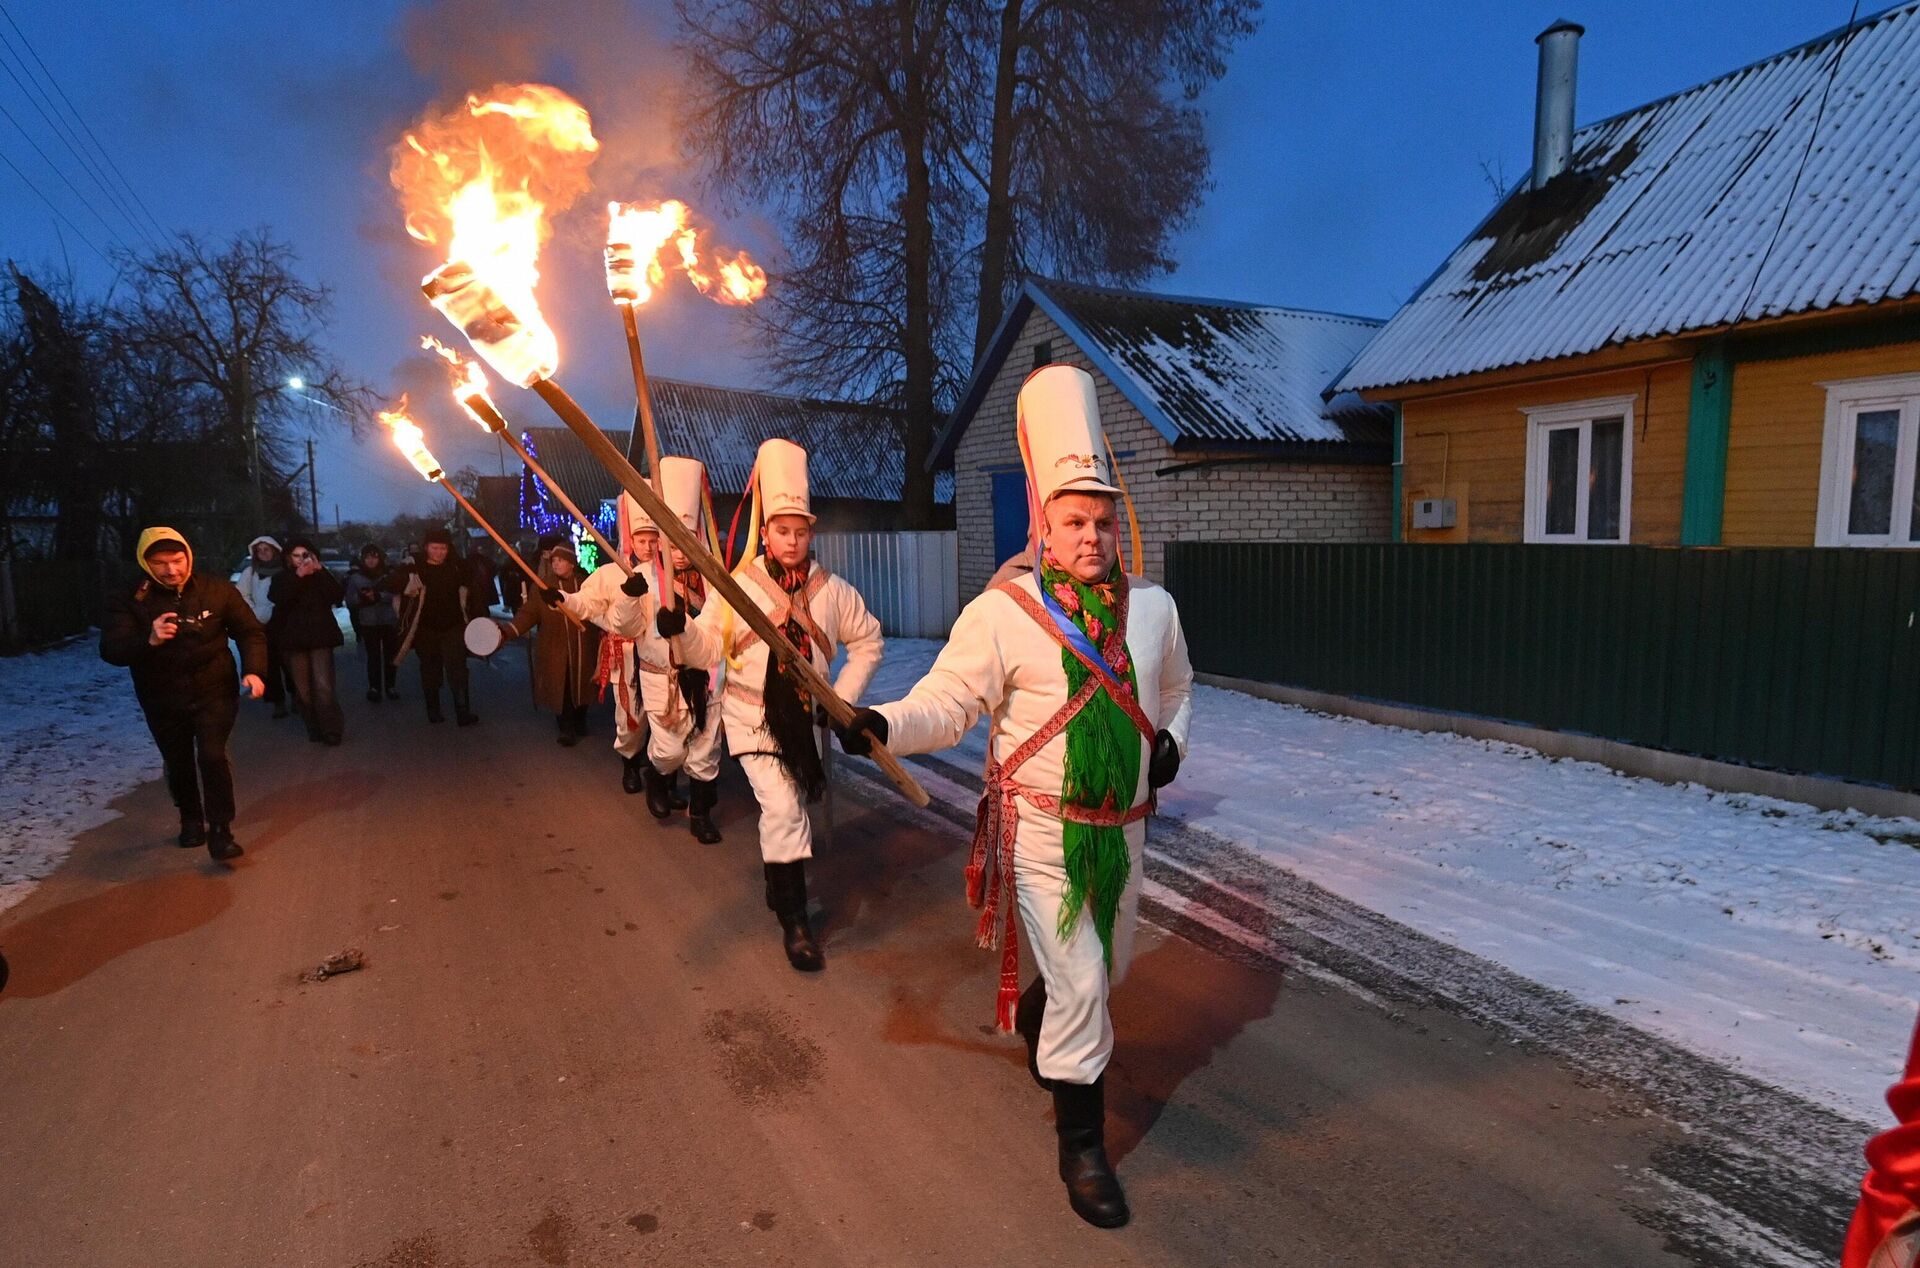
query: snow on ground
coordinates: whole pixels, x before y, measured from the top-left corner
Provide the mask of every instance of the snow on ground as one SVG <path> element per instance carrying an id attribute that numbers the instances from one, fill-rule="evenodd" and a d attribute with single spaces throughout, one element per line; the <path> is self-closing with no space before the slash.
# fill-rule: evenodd
<path id="1" fill-rule="evenodd" d="M 1884 1119 L 1884 1089 L 1898 1077 L 1920 994 L 1920 821 L 1881 819 L 1631 777 L 1596 764 L 1554 759 L 1518 746 L 1377 725 L 1199 686 L 1190 754 L 1177 782 L 1162 793 L 1161 813 L 1240 844 L 1320 886 L 1707 1056 L 1872 1124 Z M 868 700 L 896 699 L 924 672 L 941 645 L 936 641 L 893 639 Z M 958 761 L 976 769 L 985 751 L 983 726 L 964 741 Z"/>
<path id="2" fill-rule="evenodd" d="M 65 857 L 75 836 L 112 818 L 108 803 L 141 783 L 161 777 L 161 763 L 136 702 L 127 669 L 107 665 L 99 659 L 96 635 L 87 635 L 53 649 L 0 660 L 0 809 L 6 816 L 6 831 L 0 835 L 0 912 L 16 904 Z"/>

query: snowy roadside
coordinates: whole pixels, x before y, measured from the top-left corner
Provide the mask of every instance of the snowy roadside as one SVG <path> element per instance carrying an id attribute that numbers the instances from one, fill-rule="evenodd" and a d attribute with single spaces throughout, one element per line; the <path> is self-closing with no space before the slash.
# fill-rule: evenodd
<path id="1" fill-rule="evenodd" d="M 75 836 L 112 818 L 109 803 L 138 785 L 161 776 L 160 761 L 135 700 L 127 670 L 100 661 L 96 635 L 88 634 L 47 651 L 0 659 L 0 801 L 7 817 L 7 829 L 0 841 L 0 912 L 18 903 L 66 857 Z"/>
<path id="2" fill-rule="evenodd" d="M 1390 728 L 1200 686 L 1196 691 L 1193 753 L 1160 805 L 1165 816 L 1222 837 L 1355 904 L 1489 960 L 1693 1052 L 1869 1124 L 1882 1120 L 1884 1088 L 1897 1077 L 1920 989 L 1920 821 L 1874 819 L 1626 776 L 1594 764 L 1550 759 L 1518 746 Z M 941 645 L 935 641 L 892 639 L 869 699 L 895 699 L 924 672 Z M 956 765 L 978 771 L 985 746 L 981 727 L 952 756 Z"/>

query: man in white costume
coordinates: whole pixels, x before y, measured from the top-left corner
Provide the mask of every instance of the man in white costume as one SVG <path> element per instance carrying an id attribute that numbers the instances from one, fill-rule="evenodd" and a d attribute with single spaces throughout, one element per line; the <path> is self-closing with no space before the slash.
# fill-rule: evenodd
<path id="1" fill-rule="evenodd" d="M 1033 372 L 1018 395 L 1017 425 L 1027 477 L 1038 567 L 992 586 L 966 606 L 929 673 L 901 700 L 859 710 L 840 738 L 848 753 L 865 754 L 877 738 L 902 757 L 955 746 L 983 715 L 991 719 L 986 782 L 968 874 L 969 901 L 981 908 L 980 941 L 1003 949 L 997 1021 L 1026 1039 L 1032 1076 L 1054 1096 L 1060 1172 L 1074 1210 L 1093 1225 L 1116 1228 L 1129 1218 L 1125 1198 L 1104 1151 L 1104 1073 L 1114 1045 L 1107 995 L 1129 964 L 1136 919 L 1146 819 L 1155 790 L 1172 780 L 1186 749 L 1193 675 L 1175 604 L 1164 589 L 1122 570 L 1118 557 L 1117 488 L 1089 374 L 1058 363 Z M 1040 974 L 1023 995 L 1019 988 L 1015 910 Z"/>
<path id="2" fill-rule="evenodd" d="M 716 843 L 722 838 L 714 822 L 722 729 L 720 707 L 709 703 L 714 672 L 679 664 L 670 643 L 657 630 L 658 599 L 653 595 L 636 596 L 630 579 L 607 610 L 606 629 L 632 644 L 623 654 L 622 669 L 630 675 L 637 668 L 647 733 L 647 761 L 642 767 L 648 809 L 658 819 L 668 819 L 674 808 L 671 799 L 673 777 L 684 767 L 690 782 L 687 805 L 690 831 L 702 843 Z M 668 505 L 687 528 L 712 541 L 711 525 L 706 519 L 705 466 L 693 459 L 668 455 L 661 460 L 662 492 Z M 697 618 L 706 604 L 705 581 L 680 550 L 668 546 L 667 557 L 673 573 L 672 592 L 684 615 Z M 629 517 L 643 517 L 638 505 L 624 494 Z"/>
<path id="3" fill-rule="evenodd" d="M 659 537 L 657 527 L 630 495 L 622 493 L 617 517 L 618 541 L 634 571 L 631 577 L 613 560 L 598 567 L 583 581 L 579 590 L 567 596 L 557 591 L 542 594 L 543 601 L 601 627 L 609 635 L 602 640 L 596 681 L 614 696 L 615 731 L 614 748 L 623 760 L 622 788 L 629 794 L 639 794 L 646 788 L 647 754 L 647 720 L 631 636 L 621 633 L 613 609 L 623 603 L 635 603 L 649 591 L 645 573 L 648 561 L 655 559 Z"/>
<path id="4" fill-rule="evenodd" d="M 766 901 L 781 923 L 785 953 L 795 970 L 818 971 L 824 964 L 808 923 L 805 860 L 813 855 L 808 805 L 821 797 L 826 784 L 818 729 L 825 714 L 800 681 L 721 597 L 714 597 L 690 625 L 684 613 L 662 607 L 656 620 L 660 634 L 672 639 L 679 662 L 696 668 L 726 665 L 721 709 L 729 751 L 740 760 L 760 807 L 759 836 L 766 880 Z M 884 642 L 880 625 L 852 586 L 810 558 L 813 529 L 805 450 L 788 440 L 772 439 L 760 446 L 751 480 L 753 503 L 745 562 L 733 572 L 755 603 L 824 676 L 841 646 L 847 659 L 834 686 L 840 698 L 856 703 L 880 663 Z M 755 554 L 756 540 L 764 533 L 765 552 Z"/>

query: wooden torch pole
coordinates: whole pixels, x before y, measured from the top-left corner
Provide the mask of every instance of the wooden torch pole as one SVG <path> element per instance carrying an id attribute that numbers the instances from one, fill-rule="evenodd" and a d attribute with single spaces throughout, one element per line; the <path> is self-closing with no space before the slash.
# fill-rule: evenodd
<path id="1" fill-rule="evenodd" d="M 552 379 L 538 379 L 531 386 L 657 524 L 664 537 L 682 551 L 713 588 L 801 681 L 810 693 L 842 726 L 852 721 L 854 708 L 839 697 L 826 677 L 797 649 L 692 530 L 686 527 L 578 404 Z M 871 756 L 903 794 L 918 807 L 930 804 L 927 793 L 884 744 L 874 740 Z"/>

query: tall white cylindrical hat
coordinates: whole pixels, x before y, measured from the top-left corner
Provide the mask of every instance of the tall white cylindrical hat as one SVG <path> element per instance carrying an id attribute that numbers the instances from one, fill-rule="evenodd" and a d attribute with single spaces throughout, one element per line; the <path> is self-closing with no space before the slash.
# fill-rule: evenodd
<path id="1" fill-rule="evenodd" d="M 622 491 L 618 500 L 617 520 L 621 548 L 627 548 L 629 535 L 635 532 L 657 531 L 658 526 L 652 518 L 631 494 Z"/>
<path id="2" fill-rule="evenodd" d="M 684 525 L 690 529 L 698 531 L 704 502 L 703 497 L 705 474 L 704 465 L 696 459 L 678 456 L 666 456 L 661 459 L 661 477 L 664 500 Z"/>
<path id="3" fill-rule="evenodd" d="M 1066 364 L 1050 364 L 1031 373 L 1018 394 L 1016 408 L 1019 443 L 1036 509 L 1043 508 L 1053 497 L 1066 492 L 1097 493 L 1119 496 L 1123 491 L 1117 487 L 1100 421 L 1094 380 L 1085 370 Z"/>
<path id="4" fill-rule="evenodd" d="M 777 515 L 790 514 L 804 516 L 810 523 L 816 519 L 810 508 L 806 450 L 789 440 L 777 438 L 765 441 L 759 448 L 755 463 L 760 497 L 760 517 L 763 522 Z"/>

